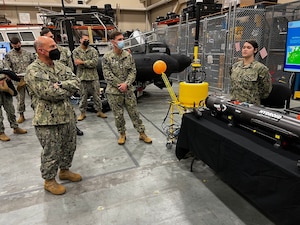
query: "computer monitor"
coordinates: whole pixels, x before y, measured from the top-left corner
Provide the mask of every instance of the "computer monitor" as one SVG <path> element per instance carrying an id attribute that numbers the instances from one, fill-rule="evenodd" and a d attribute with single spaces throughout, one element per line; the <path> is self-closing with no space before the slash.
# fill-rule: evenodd
<path id="1" fill-rule="evenodd" d="M 10 43 L 8 42 L 0 42 L 0 60 L 3 60 L 6 53 L 10 51 L 11 47 L 10 49 Z"/>
<path id="2" fill-rule="evenodd" d="M 300 20 L 296 20 L 298 21 L 290 21 L 288 22 L 288 26 L 286 38 L 285 54 L 284 67 L 284 71 L 289 72 L 300 72 Z"/>

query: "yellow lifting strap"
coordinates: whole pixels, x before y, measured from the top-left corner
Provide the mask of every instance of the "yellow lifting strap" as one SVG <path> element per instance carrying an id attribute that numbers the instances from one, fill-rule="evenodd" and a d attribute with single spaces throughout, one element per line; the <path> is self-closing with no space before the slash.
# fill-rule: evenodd
<path id="1" fill-rule="evenodd" d="M 179 115 L 183 115 L 184 113 L 184 109 L 178 105 L 181 103 L 179 102 L 173 89 L 171 86 L 171 85 L 165 73 L 162 73 L 161 75 L 164 82 L 166 86 L 170 96 L 172 100 L 172 104 L 175 104 L 177 108 L 179 113 L 181 114 Z"/>

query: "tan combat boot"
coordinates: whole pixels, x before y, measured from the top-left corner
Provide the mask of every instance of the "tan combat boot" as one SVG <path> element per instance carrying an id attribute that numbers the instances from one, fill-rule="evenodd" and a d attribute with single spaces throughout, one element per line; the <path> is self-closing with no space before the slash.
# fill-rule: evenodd
<path id="1" fill-rule="evenodd" d="M 17 123 L 23 123 L 25 120 L 24 114 L 22 113 L 21 112 L 19 119 L 18 117 Z"/>
<path id="2" fill-rule="evenodd" d="M 107 115 L 101 111 L 98 111 L 97 114 L 97 116 L 103 118 L 107 118 Z"/>
<path id="3" fill-rule="evenodd" d="M 55 195 L 60 195 L 65 193 L 66 191 L 65 187 L 62 185 L 57 183 L 55 179 L 53 178 L 54 179 L 46 180 L 45 179 L 44 185 L 44 189 Z"/>
<path id="4" fill-rule="evenodd" d="M 86 114 L 85 113 L 81 113 L 79 117 L 76 119 L 79 121 L 81 121 L 85 119 L 86 118 Z"/>
<path id="5" fill-rule="evenodd" d="M 62 180 L 68 180 L 73 182 L 77 182 L 82 180 L 82 178 L 80 174 L 74 173 L 67 169 L 61 169 L 59 173 L 59 179 Z"/>
<path id="6" fill-rule="evenodd" d="M 121 133 L 119 139 L 118 140 L 118 144 L 121 145 L 125 144 L 126 138 L 126 134 L 125 133 Z"/>
<path id="7" fill-rule="evenodd" d="M 3 141 L 10 141 L 10 138 L 3 132 L 1 132 L 0 135 L 0 140 Z"/>
<path id="8" fill-rule="evenodd" d="M 144 132 L 141 132 L 139 138 L 139 139 L 144 141 L 145 143 L 150 144 L 152 143 L 151 137 L 150 139 Z"/>
<path id="9" fill-rule="evenodd" d="M 14 135 L 15 134 L 23 134 L 27 133 L 27 130 L 19 128 L 19 127 L 15 128 L 13 130 Z"/>

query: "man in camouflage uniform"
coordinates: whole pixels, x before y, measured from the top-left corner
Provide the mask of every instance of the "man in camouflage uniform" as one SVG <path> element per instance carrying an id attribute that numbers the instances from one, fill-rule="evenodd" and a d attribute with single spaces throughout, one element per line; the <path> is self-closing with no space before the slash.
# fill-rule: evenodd
<path id="1" fill-rule="evenodd" d="M 71 51 L 67 48 L 59 45 L 57 45 L 57 47 L 60 52 L 60 57 L 59 61 L 65 65 L 71 68 L 71 69 L 74 73 L 74 67 L 72 59 L 72 55 Z M 52 32 L 47 28 L 45 27 L 41 30 L 40 35 L 43 36 L 49 37 L 53 39 L 54 39 L 54 36 Z M 76 126 L 77 135 L 82 136 L 83 134 L 83 132 Z"/>
<path id="2" fill-rule="evenodd" d="M 82 180 L 81 174 L 72 173 L 69 169 L 71 166 L 76 146 L 75 112 L 69 98 L 79 89 L 79 80 L 69 67 L 67 67 L 58 61 L 60 54 L 53 39 L 48 37 L 41 36 L 37 38 L 34 44 L 38 57 L 27 69 L 25 79 L 28 88 L 31 95 L 32 103 L 34 111 L 34 117 L 32 123 L 35 127 L 36 134 L 43 148 L 41 156 L 41 174 L 45 180 L 44 189 L 54 194 L 63 194 L 66 190 L 64 186 L 56 182 L 55 177 L 59 168 L 59 178 L 62 180 L 69 180 L 75 182 Z"/>
<path id="3" fill-rule="evenodd" d="M 0 60 L 0 140 L 3 141 L 9 141 L 10 139 L 4 132 L 5 128 L 3 122 L 4 118 L 2 112 L 2 106 L 6 112 L 8 120 L 10 124 L 10 127 L 13 128 L 13 132 L 16 134 L 23 134 L 27 133 L 27 131 L 18 127 L 18 125 L 16 121 L 15 110 L 13 103 L 13 96 L 17 96 L 17 92 L 14 87 L 14 86 L 11 81 L 11 80 L 20 81 L 20 79 L 14 72 L 4 69 L 4 64 L 2 60 Z"/>
<path id="4" fill-rule="evenodd" d="M 136 97 L 134 93 L 134 86 L 132 85 L 135 80 L 136 76 L 136 69 L 134 60 L 132 56 L 129 52 L 122 49 L 124 46 L 124 38 L 122 32 L 114 31 L 110 36 L 113 49 L 105 54 L 102 59 L 102 68 L 104 77 L 107 83 L 106 91 L 108 99 L 109 104 L 114 114 L 115 120 L 115 124 L 120 135 L 118 140 L 118 144 L 122 145 L 126 142 L 124 111 L 124 107 L 125 107 L 130 117 L 134 127 L 140 134 L 139 139 L 144 141 L 146 143 L 152 143 L 152 141 L 145 133 L 145 128 L 137 110 L 137 102 Z"/>
<path id="5" fill-rule="evenodd" d="M 260 100 L 268 97 L 272 89 L 272 83 L 268 68 L 260 62 L 256 61 L 254 57 L 258 50 L 258 44 L 254 41 L 250 40 L 245 42 L 243 46 L 242 51 L 243 60 L 237 62 L 232 66 L 230 75 L 231 81 L 231 89 L 230 91 L 232 100 L 237 100 L 240 102 L 246 102 L 254 104 L 260 106 Z"/>
<path id="6" fill-rule="evenodd" d="M 94 107 L 97 111 L 97 116 L 103 118 L 107 118 L 106 114 L 102 113 L 102 105 L 100 97 L 100 85 L 99 78 L 97 70 L 97 66 L 99 57 L 97 50 L 89 45 L 89 35 L 83 34 L 80 40 L 80 46 L 79 46 L 73 50 L 73 54 L 74 62 L 77 67 L 77 71 L 76 72 L 81 82 L 80 89 L 81 98 L 80 100 L 79 109 L 81 113 L 79 117 L 78 116 L 78 121 L 83 121 L 86 117 L 87 101 L 89 94 L 92 94 L 93 98 Z"/>
<path id="7" fill-rule="evenodd" d="M 22 50 L 20 39 L 17 37 L 12 37 L 10 41 L 10 43 L 13 49 L 6 54 L 5 57 L 4 62 L 5 60 L 5 66 L 10 70 L 14 71 L 17 75 L 24 74 L 28 65 L 29 65 L 35 60 L 35 56 L 34 53 L 29 52 L 23 49 Z M 25 85 L 24 78 L 23 76 L 19 76 L 21 77 L 21 81 L 17 83 L 17 89 L 18 93 L 17 98 L 17 110 L 20 116 L 19 117 L 17 121 L 19 123 L 23 123 L 25 120 L 24 113 L 26 108 L 25 105 L 25 95 L 26 89 Z"/>

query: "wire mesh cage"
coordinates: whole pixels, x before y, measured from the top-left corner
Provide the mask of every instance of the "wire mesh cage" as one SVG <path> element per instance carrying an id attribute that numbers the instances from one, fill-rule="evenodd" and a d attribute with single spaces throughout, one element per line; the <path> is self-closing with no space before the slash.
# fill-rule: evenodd
<path id="1" fill-rule="evenodd" d="M 268 56 L 265 61 L 265 63 L 268 67 L 272 76 L 274 82 L 277 82 L 289 85 L 290 79 L 292 73 L 283 71 L 283 66 L 285 59 L 285 53 L 286 39 L 288 23 L 289 21 L 300 20 L 300 1 L 296 1 L 290 3 L 277 5 L 266 7 L 265 12 L 266 23 L 264 27 L 264 45 L 267 46 L 268 52 Z"/>
<path id="2" fill-rule="evenodd" d="M 274 5 L 268 5 L 260 4 L 253 6 L 241 8 L 235 6 L 225 12 L 212 16 L 202 17 L 200 22 L 199 45 L 199 57 L 201 61 L 201 65 L 206 75 L 206 80 L 209 84 L 210 90 L 214 90 L 229 94 L 230 84 L 229 74 L 231 65 L 241 58 L 241 50 L 244 42 L 248 40 L 255 40 L 258 44 L 260 53 L 256 55 L 256 59 L 266 65 L 269 69 L 274 82 L 288 83 L 291 72 L 284 72 L 283 68 L 285 53 L 285 47 L 287 27 L 287 22 L 300 19 L 300 1 L 290 3 Z M 163 27 L 164 31 L 162 35 L 158 36 L 159 40 L 171 46 L 171 53 L 175 52 L 184 54 L 192 58 L 195 35 L 196 22 L 188 20 L 189 16 L 185 16 L 184 20 L 181 16 L 179 24 Z M 173 74 L 172 77 L 180 81 L 186 81 L 190 68 L 187 68 L 185 72 L 180 74 Z"/>

